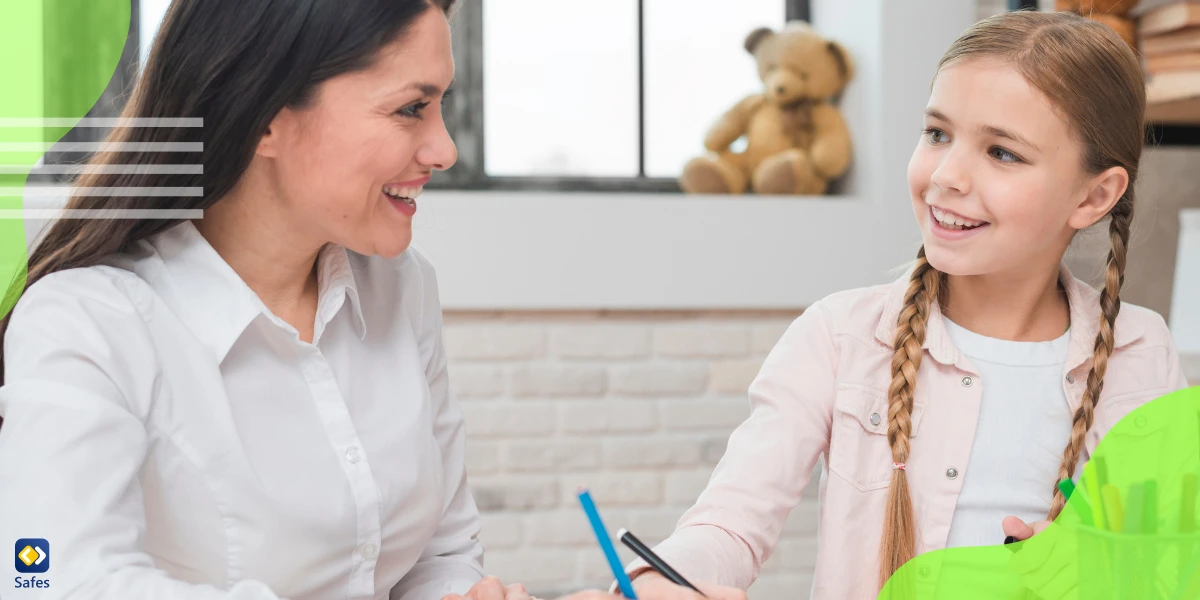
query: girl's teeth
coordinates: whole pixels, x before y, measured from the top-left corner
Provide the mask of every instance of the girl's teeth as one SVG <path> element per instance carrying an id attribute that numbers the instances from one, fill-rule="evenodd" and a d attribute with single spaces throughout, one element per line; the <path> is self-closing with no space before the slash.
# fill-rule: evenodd
<path id="1" fill-rule="evenodd" d="M 958 230 L 972 228 L 982 225 L 984 223 L 969 220 L 951 215 L 934 207 L 933 212 L 936 220 L 944 227 L 951 230 Z"/>

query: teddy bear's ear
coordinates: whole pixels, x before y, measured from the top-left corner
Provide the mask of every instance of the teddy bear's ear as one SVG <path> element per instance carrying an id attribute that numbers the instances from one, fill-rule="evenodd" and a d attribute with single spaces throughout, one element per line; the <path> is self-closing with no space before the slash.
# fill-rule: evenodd
<path id="1" fill-rule="evenodd" d="M 775 31 L 764 27 L 756 29 L 749 34 L 745 40 L 744 47 L 750 54 L 754 54 L 762 42 L 775 35 Z"/>
<path id="2" fill-rule="evenodd" d="M 853 61 L 845 48 L 836 42 L 830 41 L 827 44 L 827 49 L 834 58 L 837 63 L 840 75 L 842 79 L 841 83 L 843 87 L 854 77 L 854 66 Z"/>

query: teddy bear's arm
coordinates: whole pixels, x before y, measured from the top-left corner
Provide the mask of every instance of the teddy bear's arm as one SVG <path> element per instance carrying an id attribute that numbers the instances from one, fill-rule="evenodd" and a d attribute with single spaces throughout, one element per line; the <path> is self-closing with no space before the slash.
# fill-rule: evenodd
<path id="1" fill-rule="evenodd" d="M 836 107 L 829 104 L 822 104 L 813 108 L 814 137 L 810 150 L 811 163 L 818 173 L 827 179 L 831 179 L 841 176 L 848 168 L 852 153 L 850 135 L 844 119 Z"/>
<path id="2" fill-rule="evenodd" d="M 739 102 L 718 119 L 716 123 L 711 127 L 705 139 L 705 147 L 711 152 L 721 152 L 727 150 L 732 143 L 746 133 L 751 118 L 763 103 L 765 98 L 762 94 L 757 94 L 748 97 Z"/>

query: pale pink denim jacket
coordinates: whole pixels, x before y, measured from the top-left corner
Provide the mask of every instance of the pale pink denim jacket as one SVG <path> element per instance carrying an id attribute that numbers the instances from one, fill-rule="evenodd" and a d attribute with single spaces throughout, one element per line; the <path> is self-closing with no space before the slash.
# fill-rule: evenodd
<path id="1" fill-rule="evenodd" d="M 786 517 L 799 501 L 819 456 L 825 455 L 828 474 L 820 488 L 818 552 L 811 595 L 813 599 L 876 598 L 878 554 L 892 459 L 887 439 L 887 392 L 891 380 L 892 340 L 908 276 L 895 283 L 837 293 L 812 305 L 791 325 L 769 355 L 749 390 L 751 415 L 730 437 L 727 451 L 697 503 L 682 518 L 675 533 L 655 550 L 689 580 L 711 582 L 745 589 L 753 583 L 778 542 Z M 921 552 L 944 548 L 973 441 L 984 381 L 948 336 L 940 310 L 935 306 L 929 321 L 912 416 L 911 456 L 907 462 Z M 1088 456 L 1113 424 L 1137 406 L 1186 386 L 1177 352 L 1162 316 L 1147 309 L 1123 303 L 1115 329 L 1115 345 L 1086 446 Z M 1069 354 L 1061 382 L 1074 411 L 1082 399 L 1100 317 L 1098 292 L 1063 269 L 1061 275 L 1070 305 Z"/>

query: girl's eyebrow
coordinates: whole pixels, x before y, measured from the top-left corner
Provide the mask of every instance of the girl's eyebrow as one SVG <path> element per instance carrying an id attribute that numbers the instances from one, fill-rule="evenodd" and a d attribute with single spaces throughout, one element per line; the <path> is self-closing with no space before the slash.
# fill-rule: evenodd
<path id="1" fill-rule="evenodd" d="M 925 110 L 925 115 L 932 118 L 943 121 L 949 124 L 953 122 L 943 113 L 935 108 L 930 107 Z"/>
<path id="2" fill-rule="evenodd" d="M 997 137 L 1009 139 L 1034 149 L 1040 152 L 1040 148 L 1020 135 L 1010 131 L 994 126 L 985 125 L 980 127 L 980 132 Z"/>
<path id="3" fill-rule="evenodd" d="M 1040 152 L 1040 148 L 1025 138 L 1014 132 L 1002 128 L 989 125 L 984 125 L 979 128 L 980 132 L 991 136 L 1009 139 L 1029 147 Z M 948 124 L 952 124 L 952 121 L 943 113 L 937 109 L 932 107 L 925 110 L 925 115 L 934 119 L 942 121 Z"/>

